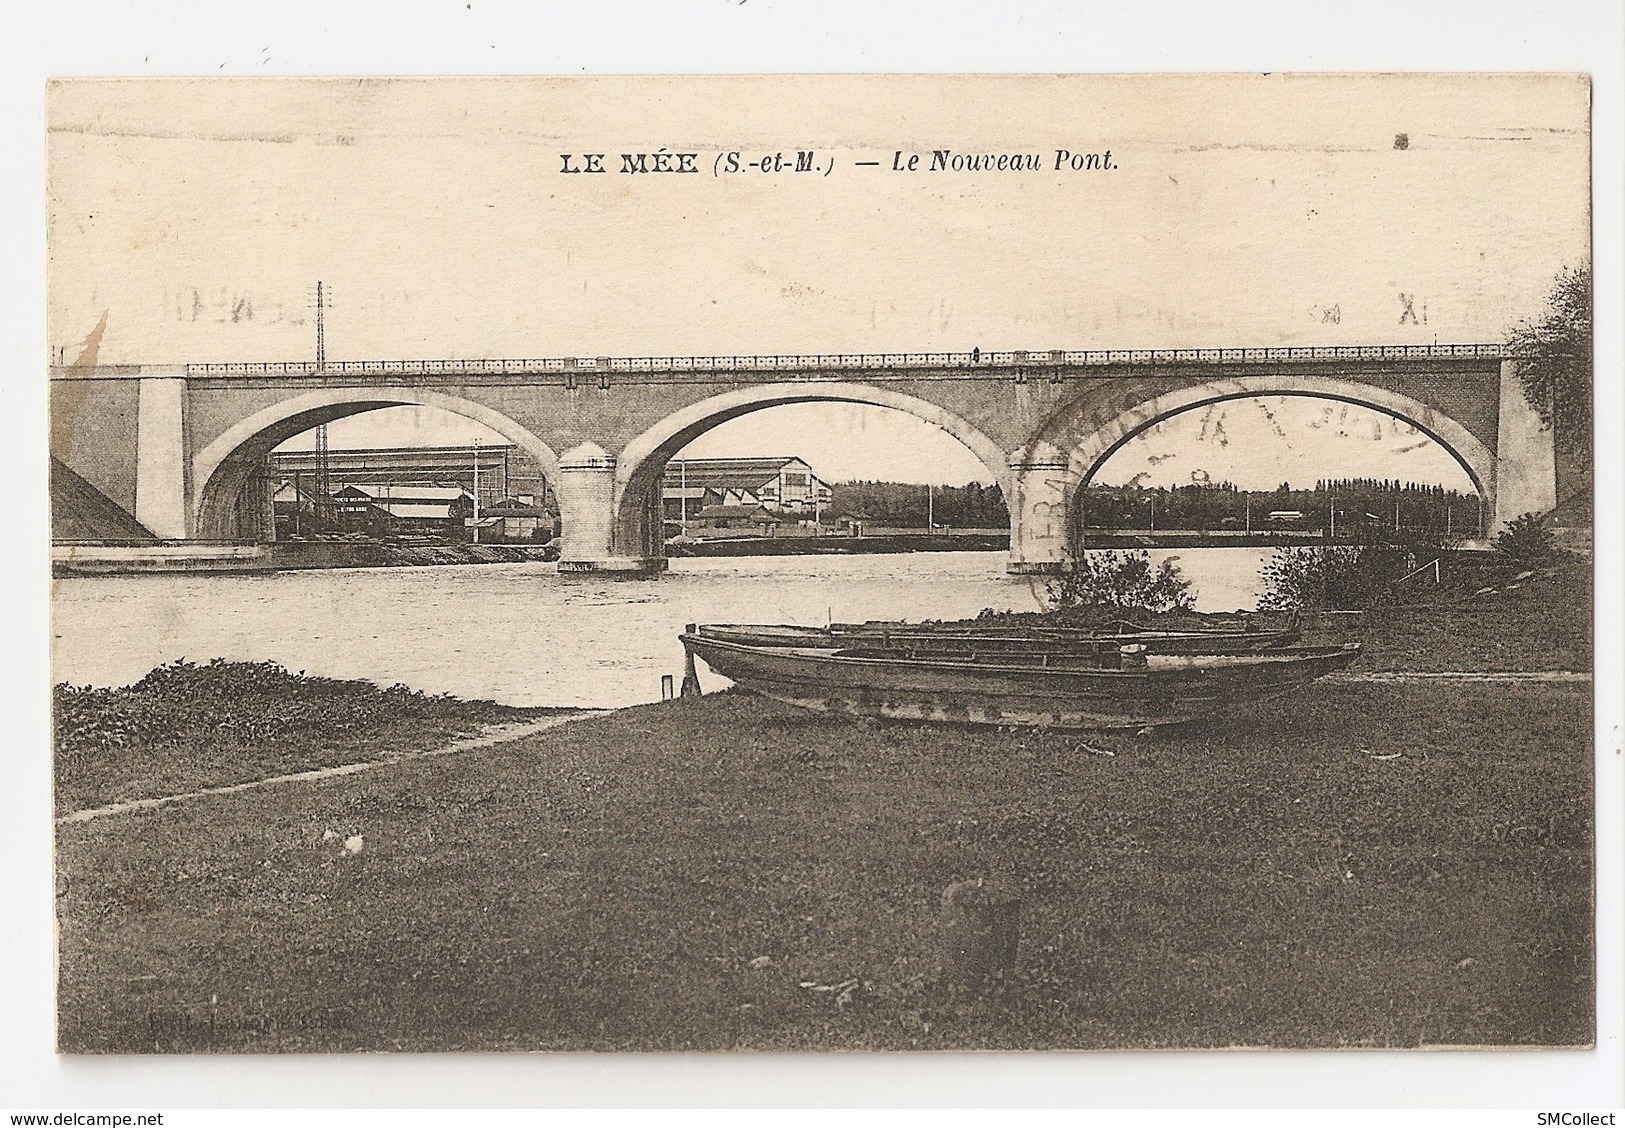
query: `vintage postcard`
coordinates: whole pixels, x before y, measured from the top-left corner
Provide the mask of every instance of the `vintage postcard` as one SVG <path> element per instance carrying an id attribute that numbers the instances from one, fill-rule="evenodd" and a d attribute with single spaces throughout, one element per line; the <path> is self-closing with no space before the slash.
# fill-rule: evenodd
<path id="1" fill-rule="evenodd" d="M 1268 75 L 60 80 L 48 91 L 48 297 L 58 1050 L 64 1053 L 1589 1047 L 1595 1041 L 1590 84 L 1583 75 Z"/>

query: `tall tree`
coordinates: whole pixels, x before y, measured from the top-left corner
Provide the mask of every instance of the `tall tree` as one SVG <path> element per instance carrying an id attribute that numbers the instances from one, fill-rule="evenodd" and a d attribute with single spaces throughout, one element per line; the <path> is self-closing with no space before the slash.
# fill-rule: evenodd
<path id="1" fill-rule="evenodd" d="M 1539 414 L 1545 427 L 1554 431 L 1554 441 L 1560 458 L 1589 478 L 1592 454 L 1593 385 L 1592 346 L 1592 278 L 1589 264 L 1560 271 L 1548 300 L 1548 309 L 1539 321 L 1523 323 L 1509 333 L 1508 343 L 1514 355 L 1525 396 Z"/>

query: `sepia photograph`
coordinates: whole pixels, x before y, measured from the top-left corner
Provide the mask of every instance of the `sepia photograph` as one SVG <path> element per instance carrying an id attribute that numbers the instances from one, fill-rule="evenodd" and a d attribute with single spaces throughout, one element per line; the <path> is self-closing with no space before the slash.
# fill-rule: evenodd
<path id="1" fill-rule="evenodd" d="M 1590 1049 L 1598 1039 L 1593 639 L 1592 82 L 1585 74 L 1275 74 L 70 78 L 49 84 L 45 120 L 56 1048 L 63 1055 L 524 1051 L 850 1051 Z"/>

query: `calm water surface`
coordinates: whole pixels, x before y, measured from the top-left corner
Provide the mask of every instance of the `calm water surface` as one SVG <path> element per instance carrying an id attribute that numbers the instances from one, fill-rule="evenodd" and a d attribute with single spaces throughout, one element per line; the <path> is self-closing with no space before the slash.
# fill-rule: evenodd
<path id="1" fill-rule="evenodd" d="M 243 576 L 167 575 L 67 578 L 57 582 L 53 610 L 53 680 L 78 684 L 127 685 L 155 666 L 176 659 L 273 660 L 295 670 L 527 705 L 616 706 L 659 700 L 661 674 L 681 674 L 683 651 L 675 636 L 688 622 L 775 622 L 820 625 L 830 620 L 957 618 L 988 608 L 1030 610 L 1040 607 L 1043 579 L 1005 576 L 1003 552 L 673 560 L 671 572 L 654 582 L 562 576 L 543 564 L 326 570 Z M 1254 606 L 1264 550 L 1228 548 L 1153 552 L 1153 560 L 1174 555 L 1195 585 L 1198 609 L 1219 612 Z M 727 683 L 701 670 L 707 689 Z"/>

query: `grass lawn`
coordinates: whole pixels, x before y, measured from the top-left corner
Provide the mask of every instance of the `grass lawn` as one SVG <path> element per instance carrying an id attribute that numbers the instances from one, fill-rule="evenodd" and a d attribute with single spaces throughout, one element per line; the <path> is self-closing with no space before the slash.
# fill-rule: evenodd
<path id="1" fill-rule="evenodd" d="M 71 1052 L 566 1049 L 902 1049 L 1270 1046 L 1583 1045 L 1593 1039 L 1590 686 L 1318 685 L 1246 719 L 1148 739 L 851 723 L 731 693 L 590 717 L 507 745 L 315 783 L 280 786 L 59 827 L 60 1047 Z M 1003 874 L 1024 896 L 1016 971 L 984 998 L 952 998 L 936 981 L 940 894 L 952 881 Z"/>
<path id="2" fill-rule="evenodd" d="M 1471 597 L 1395 608 L 1370 613 L 1359 627 L 1350 630 L 1347 637 L 1360 639 L 1364 648 L 1359 668 L 1370 670 L 1475 670 L 1508 671 L 1551 670 L 1588 671 L 1592 668 L 1592 576 L 1588 565 L 1574 563 L 1518 581 L 1499 580 L 1490 591 Z"/>

